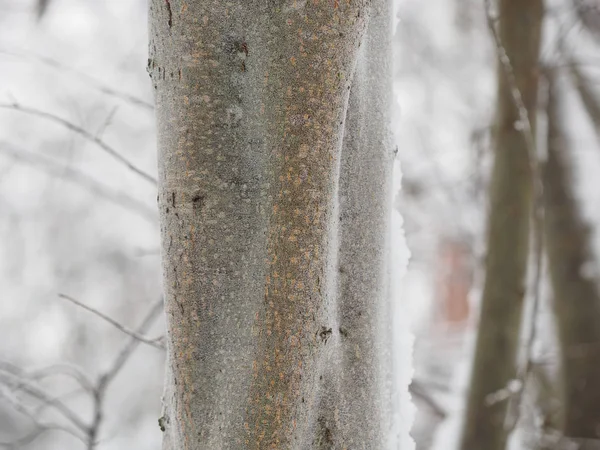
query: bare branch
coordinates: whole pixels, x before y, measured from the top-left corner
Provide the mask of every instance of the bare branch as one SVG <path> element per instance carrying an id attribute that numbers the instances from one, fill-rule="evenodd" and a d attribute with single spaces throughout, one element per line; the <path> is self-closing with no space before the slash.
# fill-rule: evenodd
<path id="1" fill-rule="evenodd" d="M 56 401 L 61 401 L 64 403 L 66 400 L 74 398 L 86 393 L 90 393 L 88 389 L 79 387 L 68 392 L 53 396 L 50 398 L 49 402 L 37 405 L 33 412 L 36 417 L 39 417 L 43 412 L 49 408 L 51 408 Z"/>
<path id="2" fill-rule="evenodd" d="M 409 387 L 409 391 L 415 398 L 420 400 L 428 406 L 437 417 L 444 420 L 447 416 L 446 410 L 439 405 L 439 404 L 429 392 L 429 390 L 421 383 L 417 380 L 413 379 Z"/>
<path id="3" fill-rule="evenodd" d="M 485 0 L 486 6 L 486 15 L 488 27 L 493 37 L 497 55 L 501 65 L 503 73 L 507 80 L 509 89 L 519 117 L 519 123 L 517 125 L 522 131 L 527 143 L 531 163 L 536 165 L 536 171 L 533 173 L 537 173 L 537 148 L 535 143 L 535 139 L 527 110 L 520 90 L 519 89 L 511 61 L 501 41 L 500 36 L 496 28 L 495 21 L 492 13 L 491 0 Z"/>
<path id="4" fill-rule="evenodd" d="M 22 437 L 12 441 L 0 441 L 0 446 L 12 450 L 23 450 L 24 446 L 30 444 L 40 436 L 46 432 L 53 431 L 61 431 L 70 435 L 85 443 L 84 438 L 75 434 L 72 430 L 62 426 L 53 424 L 35 423 L 35 427 L 33 431 Z"/>
<path id="5" fill-rule="evenodd" d="M 593 88 L 592 84 L 581 68 L 579 66 L 574 60 L 570 59 L 568 66 L 570 69 L 570 74 L 573 80 L 576 90 L 587 113 L 594 126 L 597 137 L 600 137 L 600 98 L 597 91 Z"/>
<path id="6" fill-rule="evenodd" d="M 113 107 L 96 133 L 95 136 L 97 139 L 101 139 L 102 136 L 110 124 L 111 124 L 114 117 L 118 109 L 118 106 L 114 106 L 116 107 Z"/>
<path id="7" fill-rule="evenodd" d="M 72 434 L 87 445 L 88 450 L 92 450 L 98 445 L 98 438 L 104 415 L 103 409 L 105 394 L 110 384 L 122 369 L 141 341 L 157 348 L 164 349 L 163 336 L 152 340 L 145 338 L 144 335 L 163 310 L 163 298 L 154 303 L 138 328 L 132 331 L 100 312 L 64 294 L 60 294 L 61 298 L 65 299 L 93 313 L 130 336 L 130 340 L 123 347 L 107 370 L 99 377 L 96 383 L 90 382 L 87 377 L 81 370 L 67 364 L 59 364 L 28 372 L 10 362 L 0 361 L 0 395 L 8 397 L 15 409 L 19 412 L 28 416 L 36 425 L 36 429 L 22 438 L 11 442 L 0 442 L 0 446 L 17 449 L 34 440 L 44 432 L 54 430 L 58 430 Z M 90 392 L 93 398 L 94 409 L 92 422 L 89 426 L 74 413 L 64 402 L 67 395 L 51 396 L 33 382 L 53 375 L 67 375 L 77 380 L 82 387 L 67 394 L 69 396 L 83 392 Z M 48 408 L 55 410 L 72 424 L 78 430 L 83 434 L 61 425 L 41 423 L 38 418 L 41 413 Z M 27 408 L 16 397 L 17 392 L 21 392 L 42 403 L 32 411 Z M 6 389 L 1 389 L 3 384 L 13 392 Z"/>
<path id="8" fill-rule="evenodd" d="M 36 386 L 29 381 L 23 378 L 7 372 L 0 372 L 0 382 L 14 391 L 21 391 L 26 394 L 41 401 L 54 409 L 81 431 L 87 432 L 89 427 L 65 404 L 61 401 L 48 395 L 44 390 Z"/>
<path id="9" fill-rule="evenodd" d="M 26 59 L 28 58 L 53 69 L 65 72 L 69 72 L 74 74 L 85 83 L 103 94 L 113 97 L 149 111 L 155 110 L 153 104 L 128 93 L 119 91 L 107 85 L 93 77 L 83 72 L 77 70 L 51 58 L 31 53 L 17 52 L 1 49 L 0 54 L 8 55 L 14 57 Z"/>
<path id="10" fill-rule="evenodd" d="M 27 378 L 38 381 L 46 377 L 60 375 L 72 378 L 85 390 L 92 391 L 94 387 L 91 381 L 83 371 L 77 367 L 66 363 L 60 363 L 38 369 L 27 371 L 10 362 L 4 360 L 0 360 L 0 370 L 10 373 L 16 377 L 20 377 Z"/>
<path id="11" fill-rule="evenodd" d="M 96 388 L 94 392 L 94 416 L 92 424 L 89 429 L 87 441 L 88 450 L 93 450 L 96 446 L 99 433 L 103 418 L 103 406 L 106 389 L 123 367 L 141 341 L 137 337 L 133 336 L 122 349 L 106 372 L 100 377 Z M 154 303 L 139 327 L 134 333 L 137 335 L 143 335 L 149 328 L 163 310 L 163 298 Z"/>
<path id="12" fill-rule="evenodd" d="M 13 103 L 0 103 L 0 108 L 8 109 L 18 111 L 38 117 L 46 119 L 58 124 L 79 135 L 96 145 L 108 154 L 114 159 L 145 180 L 155 186 L 158 181 L 153 177 L 137 167 L 117 151 L 100 139 L 81 127 L 67 120 L 47 112 L 33 108 L 23 106 L 15 102 Z"/>
<path id="13" fill-rule="evenodd" d="M 11 441 L 0 441 L 0 447 L 6 448 L 10 450 L 22 450 L 24 446 L 28 445 L 35 440 L 45 432 L 52 429 L 51 427 L 46 427 L 43 425 L 37 424 L 34 430 L 21 438 L 16 439 Z"/>
<path id="14" fill-rule="evenodd" d="M 159 349 L 164 350 L 165 346 L 160 343 L 161 337 L 155 338 L 148 338 L 134 331 L 129 329 L 115 320 L 99 311 L 65 294 L 58 294 L 59 297 L 71 302 L 80 307 L 96 315 L 112 325 L 124 333 L 144 343 Z"/>
<path id="15" fill-rule="evenodd" d="M 576 13 L 584 28 L 596 39 L 600 39 L 600 7 L 596 0 L 573 0 L 573 5 Z"/>
<path id="16" fill-rule="evenodd" d="M 15 395 L 0 385 L 0 397 L 4 398 L 16 411 L 29 418 L 37 427 L 30 433 L 23 437 L 13 441 L 7 442 L 0 442 L 0 446 L 10 448 L 19 449 L 23 446 L 33 441 L 43 433 L 47 431 L 55 430 L 64 432 L 84 442 L 85 442 L 84 438 L 75 430 L 58 424 L 41 423 L 34 413 L 27 408 L 17 399 Z"/>
<path id="17" fill-rule="evenodd" d="M 104 383 L 107 384 L 115 377 L 129 358 L 140 342 L 136 337 L 132 337 L 128 343 L 124 346 L 108 371 L 103 375 Z M 147 331 L 163 310 L 163 300 L 162 297 L 154 303 L 135 333 L 141 335 Z"/>
<path id="18" fill-rule="evenodd" d="M 29 375 L 33 380 L 40 380 L 47 377 L 59 375 L 68 376 L 76 380 L 83 389 L 90 391 L 93 387 L 92 383 L 88 377 L 78 367 L 63 363 L 59 363 L 47 367 L 31 371 Z"/>
<path id="19" fill-rule="evenodd" d="M 121 192 L 116 191 L 98 182 L 88 175 L 73 168 L 58 163 L 50 159 L 26 150 L 18 148 L 7 142 L 0 141 L 0 152 L 19 162 L 43 171 L 52 176 L 74 183 L 90 192 L 111 202 L 131 212 L 139 215 L 152 223 L 156 223 L 157 219 L 157 214 L 156 210 L 133 198 Z"/>

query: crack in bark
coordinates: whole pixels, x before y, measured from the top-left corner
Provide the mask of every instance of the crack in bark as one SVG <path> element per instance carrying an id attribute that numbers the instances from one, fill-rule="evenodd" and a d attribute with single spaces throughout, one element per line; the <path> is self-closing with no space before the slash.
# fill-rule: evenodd
<path id="1" fill-rule="evenodd" d="M 171 7 L 170 0 L 165 0 L 166 5 L 168 14 L 168 25 L 170 29 L 172 26 L 172 11 Z"/>

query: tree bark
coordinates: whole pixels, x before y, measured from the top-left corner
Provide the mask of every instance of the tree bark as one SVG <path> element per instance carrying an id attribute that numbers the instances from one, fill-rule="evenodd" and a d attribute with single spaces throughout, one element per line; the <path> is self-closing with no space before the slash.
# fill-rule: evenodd
<path id="1" fill-rule="evenodd" d="M 346 120 L 342 154 L 339 193 L 339 241 L 336 319 L 330 370 L 324 389 L 320 421 L 330 442 L 319 448 L 378 449 L 388 448 L 392 424 L 392 394 L 391 313 L 389 282 L 389 242 L 392 196 L 393 142 L 390 121 L 392 102 L 391 70 L 392 8 L 390 0 L 375 0 L 372 4 L 368 30 L 359 57 L 352 84 Z"/>
<path id="2" fill-rule="evenodd" d="M 532 211 L 532 175 L 526 136 L 518 125 L 519 115 L 505 71 L 505 67 L 499 63 L 499 86 L 493 143 L 495 158 L 490 187 L 490 209 L 488 221 L 487 254 L 485 265 L 486 275 L 482 299 L 479 326 L 461 446 L 462 450 L 504 450 L 508 434 L 504 426 L 507 405 L 506 400 L 491 404 L 485 400 L 489 395 L 506 388 L 510 380 L 516 378 L 516 361 L 524 299 L 529 242 L 530 219 Z M 535 127 L 538 84 L 538 63 L 543 7 L 542 0 L 500 0 L 498 32 L 501 43 L 507 55 L 533 131 Z"/>
<path id="3" fill-rule="evenodd" d="M 561 351 L 562 393 L 562 431 L 565 437 L 597 441 L 584 443 L 591 448 L 600 448 L 600 298 L 596 274 L 585 274 L 586 264 L 596 264 L 591 253 L 590 227 L 582 219 L 574 192 L 574 183 L 571 172 L 566 136 L 561 126 L 564 120 L 561 116 L 561 107 L 551 74 L 548 107 L 548 155 L 543 172 L 546 218 L 545 224 L 546 244 L 553 295 L 553 304 Z"/>
<path id="4" fill-rule="evenodd" d="M 150 0 L 150 72 L 155 90 L 159 154 L 159 198 L 167 324 L 168 357 L 163 411 L 164 449 L 316 449 L 316 436 L 326 448 L 342 448 L 346 432 L 327 432 L 321 412 L 328 377 L 347 395 L 340 404 L 352 424 L 357 424 L 362 404 L 370 412 L 375 402 L 368 396 L 381 381 L 380 363 L 367 345 L 373 342 L 377 316 L 381 314 L 381 299 L 368 306 L 363 319 L 351 324 L 344 302 L 337 304 L 337 195 L 342 144 L 350 84 L 367 22 L 369 0 L 237 0 L 232 2 L 200 0 Z M 340 333 L 344 322 L 351 340 L 365 350 L 365 364 L 375 363 L 368 372 L 362 360 L 352 375 L 338 373 L 354 363 Z M 352 401 L 346 375 L 353 379 L 365 373 L 359 398 Z M 357 448 L 381 448 L 377 442 L 356 436 Z M 335 374 L 331 372 L 336 350 L 345 351 Z M 373 150 L 379 159 L 388 145 L 377 143 Z M 383 194 L 378 181 L 364 193 Z M 338 430 L 352 430 L 343 417 Z M 369 428 L 364 424 L 354 431 L 355 436 Z M 379 300 L 383 294 L 380 286 L 375 292 Z M 363 111 L 373 114 L 374 103 Z M 378 232 L 385 228 L 378 216 Z M 381 412 L 368 425 L 383 418 Z"/>

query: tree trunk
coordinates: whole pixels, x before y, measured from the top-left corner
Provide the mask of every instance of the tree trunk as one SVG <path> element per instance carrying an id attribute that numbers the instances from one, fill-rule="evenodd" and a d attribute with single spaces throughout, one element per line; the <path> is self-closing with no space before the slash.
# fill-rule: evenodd
<path id="1" fill-rule="evenodd" d="M 392 7 L 390 0 L 375 0 L 372 5 L 367 34 L 360 53 L 352 84 L 346 120 L 341 165 L 339 193 L 339 213 L 338 298 L 330 373 L 324 387 L 320 420 L 329 436 L 329 445 L 314 448 L 357 449 L 385 449 L 389 444 L 392 413 L 390 384 L 392 375 L 390 294 L 389 289 L 389 240 L 392 197 L 393 142 L 390 124 L 392 101 L 391 71 Z"/>
<path id="2" fill-rule="evenodd" d="M 584 222 L 578 209 L 571 172 L 566 137 L 561 127 L 563 120 L 560 114 L 561 107 L 551 78 L 548 108 L 548 155 L 543 174 L 546 216 L 546 244 L 553 295 L 553 303 L 561 350 L 563 415 L 561 427 L 564 435 L 569 438 L 598 440 L 584 443 L 591 448 L 600 448 L 600 295 L 597 284 L 596 274 L 586 274 L 586 264 L 596 264 L 590 252 L 591 246 L 590 229 Z"/>
<path id="3" fill-rule="evenodd" d="M 168 337 L 168 355 L 163 414 L 164 449 L 310 449 L 318 438 L 323 448 L 340 448 L 351 428 L 340 414 L 338 433 L 323 426 L 326 385 L 333 384 L 347 394 L 350 389 L 339 372 L 349 364 L 334 365 L 337 353 L 347 348 L 342 331 L 345 301 L 338 303 L 336 259 L 338 246 L 336 197 L 349 89 L 367 20 L 369 0 L 236 0 L 231 2 L 199 0 L 151 0 L 150 5 L 150 71 L 156 94 L 159 156 L 159 197 Z M 349 334 L 364 352 L 367 364 L 378 359 L 368 345 L 373 342 L 375 319 L 382 307 L 379 301 L 365 309 L 365 320 L 347 324 Z M 351 416 L 373 408 L 372 387 L 381 383 L 382 373 L 375 364 L 358 390 L 362 392 L 357 399 L 334 400 Z M 370 428 L 363 424 L 354 431 L 357 448 L 382 448 L 358 434 Z M 383 195 L 377 181 L 372 195 Z M 383 153 L 386 145 L 377 144 L 375 154 Z M 332 404 L 328 404 L 329 411 L 341 411 Z M 356 415 L 346 420 L 358 424 Z"/>
<path id="4" fill-rule="evenodd" d="M 507 401 L 488 404 L 489 395 L 506 388 L 510 380 L 516 378 L 516 361 L 524 299 L 527 261 L 528 257 L 530 220 L 532 209 L 532 176 L 526 137 L 518 124 L 519 114 L 511 93 L 504 66 L 500 63 L 494 144 L 495 160 L 490 187 L 490 210 L 488 222 L 486 272 L 477 340 L 461 446 L 462 450 L 504 450 L 508 432 L 504 429 Z M 533 130 L 535 130 L 535 114 L 538 86 L 538 61 L 543 7 L 542 0 L 500 0 L 498 33 L 503 47 L 506 52 Z"/>

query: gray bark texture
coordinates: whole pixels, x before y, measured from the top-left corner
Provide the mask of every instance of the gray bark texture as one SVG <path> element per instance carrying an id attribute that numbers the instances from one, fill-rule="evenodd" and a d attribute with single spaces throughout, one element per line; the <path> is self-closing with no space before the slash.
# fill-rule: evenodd
<path id="1" fill-rule="evenodd" d="M 489 395 L 506 388 L 510 380 L 516 378 L 516 362 L 524 300 L 529 243 L 530 220 L 532 213 L 532 174 L 526 135 L 517 125 L 519 115 L 502 62 L 499 68 L 499 85 L 493 141 L 495 160 L 489 189 L 490 209 L 488 221 L 487 254 L 485 264 L 485 277 L 477 339 L 461 445 L 461 450 L 505 450 L 508 433 L 504 426 L 507 407 L 506 400 L 491 404 L 486 400 Z M 528 115 L 532 130 L 535 130 L 538 84 L 538 64 L 543 8 L 542 0 L 499 0 L 498 36 L 510 62 L 511 68 Z"/>
<path id="2" fill-rule="evenodd" d="M 546 215 L 545 228 L 548 260 L 553 296 L 553 304 L 561 351 L 561 388 L 562 414 L 560 428 L 566 437 L 586 440 L 584 448 L 600 448 L 600 295 L 596 278 L 585 274 L 585 264 L 595 260 L 591 252 L 590 228 L 582 219 L 575 194 L 567 141 L 562 126 L 561 107 L 558 94 L 551 75 L 548 106 L 548 154 L 543 173 Z"/>
<path id="3" fill-rule="evenodd" d="M 164 430 L 163 450 L 232 449 L 381 449 L 384 436 L 384 387 L 389 371 L 383 364 L 381 340 L 387 329 L 374 330 L 383 315 L 386 276 L 384 242 L 389 213 L 388 180 L 370 178 L 390 175 L 380 164 L 391 164 L 387 131 L 389 101 L 380 90 L 388 88 L 388 6 L 385 0 L 151 0 L 148 68 L 155 89 L 159 155 L 159 202 L 166 306 L 168 356 L 161 426 Z M 342 250 L 347 234 L 339 224 L 339 214 L 352 214 L 351 205 L 359 204 L 355 226 L 375 225 L 358 247 Z M 338 263 L 352 258 L 341 270 L 356 276 L 366 266 L 377 282 L 361 274 L 360 295 L 348 294 L 348 282 L 338 281 Z M 358 95 L 377 95 L 366 105 L 355 99 L 356 117 L 346 115 L 352 78 L 359 59 Z M 372 78 L 378 87 L 371 92 L 365 68 L 383 61 L 383 73 Z M 369 16 L 385 30 L 364 41 Z M 338 205 L 337 195 L 353 196 L 361 183 L 367 183 L 363 196 Z M 380 35 L 385 37 L 375 59 L 364 57 Z M 352 166 L 368 160 L 367 151 L 372 153 L 372 167 Z M 359 152 L 356 162 L 350 162 L 346 153 Z M 367 123 L 360 120 L 361 114 L 374 115 Z M 374 131 L 364 128 L 382 118 Z M 374 211 L 373 223 L 366 219 Z"/>
<path id="4" fill-rule="evenodd" d="M 330 376 L 324 388 L 320 421 L 330 435 L 331 445 L 319 448 L 352 449 L 385 449 L 390 435 L 392 411 L 391 398 L 392 357 L 390 345 L 392 341 L 388 262 L 389 258 L 390 208 L 392 194 L 393 142 L 389 119 L 392 106 L 391 65 L 392 12 L 390 1 L 379 1 L 372 5 L 367 34 L 359 53 L 357 65 L 353 79 L 346 118 L 341 165 L 339 192 L 338 266 L 337 285 L 338 292 L 335 327 L 338 331 L 333 342 Z"/>

